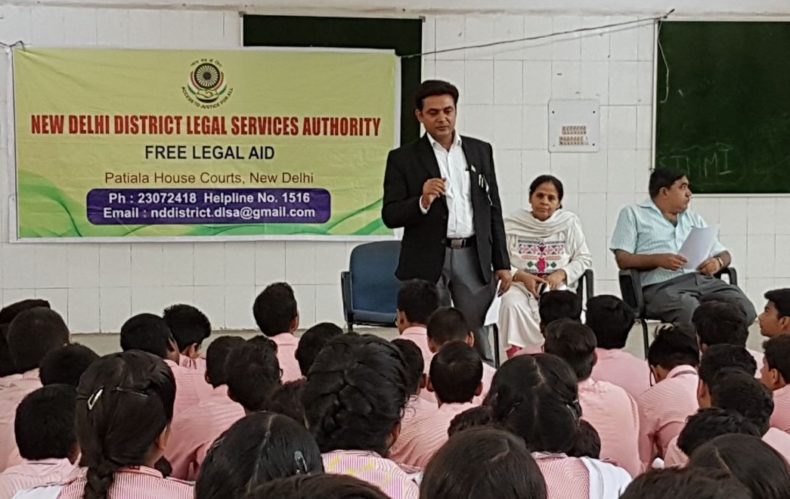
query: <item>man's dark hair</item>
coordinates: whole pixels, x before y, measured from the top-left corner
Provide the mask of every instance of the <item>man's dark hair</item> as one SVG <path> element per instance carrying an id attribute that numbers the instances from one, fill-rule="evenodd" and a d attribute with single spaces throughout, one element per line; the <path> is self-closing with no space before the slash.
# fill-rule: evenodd
<path id="1" fill-rule="evenodd" d="M 451 307 L 441 307 L 432 314 L 429 319 L 427 325 L 427 336 L 438 346 L 439 346 L 451 341 L 465 341 L 471 331 L 468 323 L 462 312 L 459 309 Z"/>
<path id="2" fill-rule="evenodd" d="M 767 291 L 764 296 L 766 300 L 772 302 L 777 310 L 778 316 L 780 317 L 790 316 L 790 288 L 783 288 Z"/>
<path id="3" fill-rule="evenodd" d="M 771 338 L 764 343 L 764 360 L 770 369 L 776 369 L 780 374 L 786 383 L 790 383 L 790 336 L 786 335 L 782 335 Z"/>
<path id="4" fill-rule="evenodd" d="M 72 343 L 51 351 L 43 358 L 40 364 L 39 377 L 43 385 L 62 384 L 70 385 L 76 387 L 79 383 L 80 377 L 91 364 L 100 358 L 98 354 L 86 346 L 76 343 Z"/>
<path id="5" fill-rule="evenodd" d="M 448 82 L 440 80 L 424 80 L 415 92 L 415 108 L 421 111 L 423 108 L 425 98 L 433 96 L 445 95 L 449 95 L 453 98 L 454 104 L 457 104 L 459 96 L 458 89 L 452 84 Z"/>
<path id="6" fill-rule="evenodd" d="M 663 188 L 669 189 L 676 181 L 687 175 L 680 171 L 668 168 L 655 168 L 650 176 L 648 189 L 651 199 L 655 199 Z"/>
<path id="7" fill-rule="evenodd" d="M 420 324 L 427 324 L 428 320 L 432 313 L 438 309 L 439 305 L 439 295 L 436 285 L 427 281 L 418 279 L 414 279 L 405 282 L 401 287 L 398 293 L 397 300 L 397 309 L 405 314 L 409 322 Z"/>
<path id="8" fill-rule="evenodd" d="M 227 382 L 229 395 L 249 412 L 254 412 L 262 410 L 273 392 L 281 386 L 282 371 L 277 356 L 276 344 L 272 341 L 259 336 L 255 341 L 248 341 L 230 351 L 226 365 Z"/>
<path id="9" fill-rule="evenodd" d="M 590 298 L 587 302 L 586 311 L 586 325 L 592 329 L 596 337 L 598 347 L 605 349 L 621 349 L 625 347 L 628 335 L 634 323 L 635 317 L 633 310 L 618 297 L 611 295 L 599 295 Z"/>
<path id="10" fill-rule="evenodd" d="M 738 412 L 758 428 L 761 435 L 768 431 L 770 420 L 774 407 L 773 397 L 771 392 L 755 377 L 737 369 L 728 369 L 719 373 L 709 386 L 712 406 Z"/>
<path id="11" fill-rule="evenodd" d="M 392 340 L 393 344 L 400 350 L 404 360 L 407 378 L 407 389 L 410 395 L 415 395 L 419 392 L 425 369 L 424 360 L 421 349 L 411 340 L 400 338 Z"/>
<path id="12" fill-rule="evenodd" d="M 295 357 L 299 365 L 301 374 L 306 376 L 316 357 L 323 347 L 334 338 L 343 334 L 343 330 L 335 324 L 330 322 L 323 322 L 315 325 L 308 329 L 300 338 L 297 349 L 295 353 Z"/>
<path id="13" fill-rule="evenodd" d="M 18 314 L 9 325 L 7 335 L 7 341 L 10 354 L 17 372 L 25 372 L 39 367 L 41 361 L 50 351 L 56 350 L 69 342 L 69 331 L 61 316 L 52 309 L 41 307 L 33 307 Z"/>
<path id="14" fill-rule="evenodd" d="M 206 374 L 207 382 L 211 384 L 214 388 L 227 384 L 227 361 L 231 351 L 245 343 L 243 338 L 236 336 L 220 336 L 213 341 L 206 350 Z"/>
<path id="15" fill-rule="evenodd" d="M 11 323 L 14 318 L 22 312 L 28 309 L 42 307 L 47 309 L 51 308 L 50 304 L 47 300 L 41 299 L 23 299 L 25 300 L 18 301 L 8 305 L 0 309 L 0 325 L 6 325 Z"/>
<path id="16" fill-rule="evenodd" d="M 692 317 L 692 322 L 695 328 L 701 345 L 711 346 L 721 344 L 727 344 L 745 346 L 748 336 L 748 324 L 746 316 L 741 309 L 723 301 L 709 300 L 701 303 L 695 310 Z"/>
<path id="17" fill-rule="evenodd" d="M 284 282 L 269 284 L 257 297 L 253 306 L 253 314 L 257 325 L 264 335 L 271 337 L 290 330 L 292 321 L 298 317 L 298 311 L 297 304 L 293 290 L 290 285 Z"/>
<path id="18" fill-rule="evenodd" d="M 596 459 L 600 459 L 601 445 L 600 435 L 591 424 L 582 418 L 579 422 L 579 427 L 576 434 L 576 440 L 572 447 L 566 454 L 571 457 L 586 457 Z"/>
<path id="19" fill-rule="evenodd" d="M 193 306 L 185 304 L 176 304 L 165 309 L 163 313 L 163 318 L 167 324 L 178 346 L 179 351 L 183 352 L 193 344 L 200 346 L 204 340 L 210 336 L 211 332 L 211 325 L 209 319 L 200 310 Z"/>
<path id="20" fill-rule="evenodd" d="M 664 499 L 671 498 L 684 499 L 688 498 L 701 499 L 754 499 L 750 491 L 740 482 L 723 471 L 719 472 L 685 468 L 667 468 L 663 469 L 652 469 L 634 479 L 625 490 L 619 499 Z"/>
<path id="21" fill-rule="evenodd" d="M 688 323 L 661 327 L 656 333 L 654 340 L 649 346 L 647 359 L 650 366 L 661 366 L 668 371 L 680 365 L 689 365 L 695 367 L 699 366 L 699 350 L 696 336 L 692 327 Z"/>
<path id="22" fill-rule="evenodd" d="M 120 343 L 123 351 L 136 350 L 144 351 L 152 354 L 164 359 L 172 349 L 171 343 L 173 340 L 172 334 L 164 319 L 154 314 L 148 313 L 141 313 L 130 318 L 121 326 L 120 335 Z"/>
<path id="23" fill-rule="evenodd" d="M 546 353 L 556 355 L 566 361 L 574 371 L 579 381 L 583 381 L 589 378 L 596 360 L 595 350 L 596 346 L 596 338 L 591 328 L 571 319 L 559 319 L 550 323 L 546 328 L 544 333 L 545 341 L 543 348 Z"/>
<path id="24" fill-rule="evenodd" d="M 708 348 L 702 356 L 698 370 L 700 379 L 709 387 L 717 375 L 724 369 L 738 369 L 753 377 L 755 375 L 757 368 L 756 362 L 753 357 L 744 347 L 727 344 L 719 344 Z"/>
<path id="25" fill-rule="evenodd" d="M 734 433 L 750 435 L 760 437 L 761 433 L 755 425 L 741 414 L 736 411 L 715 407 L 701 409 L 695 414 L 688 418 L 685 426 L 678 436 L 677 445 L 688 457 L 699 447 L 716 437 L 721 435 Z"/>
<path id="26" fill-rule="evenodd" d="M 556 320 L 564 318 L 580 321 L 582 309 L 582 304 L 579 296 L 571 291 L 563 290 L 554 290 L 542 294 L 539 303 L 539 313 L 541 321 L 541 325 L 544 327 Z"/>
<path id="27" fill-rule="evenodd" d="M 474 348 L 461 341 L 446 343 L 434 356 L 431 363 L 429 375 L 431 384 L 438 400 L 442 403 L 466 403 L 471 402 L 481 382 L 483 370 L 482 361 Z"/>
<path id="28" fill-rule="evenodd" d="M 74 385 L 54 384 L 37 389 L 26 396 L 17 407 L 14 425 L 15 438 L 21 456 L 27 460 L 62 459 L 69 457 L 75 450 L 76 443 L 75 424 L 75 409 L 77 393 Z"/>

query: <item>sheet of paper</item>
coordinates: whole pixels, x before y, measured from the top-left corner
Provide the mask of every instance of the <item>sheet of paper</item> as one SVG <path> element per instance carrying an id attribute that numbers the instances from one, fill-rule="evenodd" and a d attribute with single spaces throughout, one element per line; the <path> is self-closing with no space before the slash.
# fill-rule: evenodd
<path id="1" fill-rule="evenodd" d="M 691 270 L 695 270 L 703 261 L 709 257 L 716 240 L 719 229 L 717 225 L 703 228 L 693 228 L 687 237 L 678 253 L 687 259 L 687 263 L 684 265 L 684 269 Z"/>
<path id="2" fill-rule="evenodd" d="M 494 298 L 488 310 L 484 321 L 484 325 L 488 326 L 489 325 L 498 323 L 499 315 L 499 311 L 501 303 L 501 298 L 502 297 L 498 296 L 499 288 L 497 285 L 497 293 Z"/>

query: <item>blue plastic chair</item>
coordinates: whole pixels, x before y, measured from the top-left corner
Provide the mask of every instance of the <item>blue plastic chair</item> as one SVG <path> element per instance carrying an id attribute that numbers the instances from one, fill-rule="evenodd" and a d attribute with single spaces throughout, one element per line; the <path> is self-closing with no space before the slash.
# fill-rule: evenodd
<path id="1" fill-rule="evenodd" d="M 395 327 L 397 304 L 397 294 L 402 284 L 395 275 L 400 249 L 400 241 L 383 241 L 359 245 L 353 249 L 350 258 L 349 270 L 340 273 L 344 315 L 349 333 L 355 324 Z"/>

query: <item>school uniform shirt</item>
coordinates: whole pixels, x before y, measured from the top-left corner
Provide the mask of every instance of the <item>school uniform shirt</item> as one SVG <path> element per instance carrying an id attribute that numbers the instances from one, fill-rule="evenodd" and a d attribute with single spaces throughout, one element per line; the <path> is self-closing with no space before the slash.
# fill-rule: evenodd
<path id="1" fill-rule="evenodd" d="M 771 426 L 783 431 L 790 433 L 790 385 L 786 385 L 786 386 L 777 390 L 773 391 L 774 409 L 770 421 Z"/>
<path id="2" fill-rule="evenodd" d="M 198 371 L 205 375 L 206 369 L 207 364 L 205 359 L 201 357 L 196 358 L 192 358 L 185 355 L 179 355 L 179 366 L 189 369 L 193 369 Z"/>
<path id="3" fill-rule="evenodd" d="M 403 426 L 396 442 L 398 444 L 399 456 L 391 455 L 392 459 L 400 463 L 424 469 L 433 456 L 448 439 L 448 429 L 453 418 L 468 409 L 476 407 L 476 403 L 469 402 L 465 403 L 453 403 L 443 404 L 436 409 L 429 411 L 411 422 L 404 432 Z"/>
<path id="4" fill-rule="evenodd" d="M 614 384 L 624 389 L 630 396 L 635 398 L 645 391 L 650 388 L 650 370 L 647 362 L 623 350 L 596 348 L 597 361 L 592 372 L 592 378 Z"/>
<path id="5" fill-rule="evenodd" d="M 428 345 L 427 329 L 422 326 L 413 326 L 406 329 L 400 334 L 400 338 L 412 341 L 414 343 L 418 346 L 422 354 L 424 363 L 424 374 L 428 375 L 433 355 Z"/>
<path id="6" fill-rule="evenodd" d="M 61 483 L 67 479 L 76 467 L 67 459 L 43 459 L 45 460 L 25 461 L 21 464 L 7 468 L 0 476 L 0 499 L 12 499 L 17 492 L 23 490 L 45 485 Z"/>
<path id="7" fill-rule="evenodd" d="M 413 445 L 413 436 L 419 432 L 419 427 L 418 422 L 425 419 L 432 413 L 438 410 L 438 402 L 430 402 L 421 396 L 426 390 L 421 390 L 420 394 L 411 396 L 404 409 L 403 416 L 401 420 L 401 428 L 399 436 L 389 450 L 389 458 L 399 464 L 408 465 L 415 460 Z"/>
<path id="8" fill-rule="evenodd" d="M 790 463 L 790 435 L 776 428 L 769 428 L 769 430 L 763 435 L 761 439 L 785 458 Z M 689 458 L 679 447 L 677 443 L 679 437 L 675 437 L 668 446 L 666 456 L 664 460 L 665 467 L 683 467 L 688 463 Z"/>
<path id="9" fill-rule="evenodd" d="M 608 463 L 593 459 L 569 457 L 564 454 L 554 454 L 535 452 L 533 455 L 544 477 L 547 488 L 547 499 L 618 499 L 631 480 L 629 474 L 623 469 Z"/>
<path id="10" fill-rule="evenodd" d="M 278 349 L 277 356 L 282 372 L 282 383 L 298 380 L 303 377 L 297 360 L 295 356 L 297 348 L 300 340 L 292 334 L 285 332 L 269 338 L 277 344 Z"/>
<path id="11" fill-rule="evenodd" d="M 326 473 L 332 473 L 348 475 L 352 476 L 377 486 L 388 496 L 393 499 L 419 499 L 419 487 L 410 475 L 393 461 L 385 458 L 374 452 L 368 451 L 337 450 L 322 454 L 322 459 Z"/>
<path id="12" fill-rule="evenodd" d="M 684 426 L 687 417 L 696 413 L 698 409 L 697 393 L 698 377 L 696 369 L 689 365 L 681 365 L 676 367 L 669 372 L 666 378 L 643 393 L 636 400 L 640 417 L 640 436 L 639 445 L 640 457 L 644 466 L 649 466 L 655 457 L 663 457 L 671 440 L 678 435 Z"/>
<path id="13" fill-rule="evenodd" d="M 0 378 L 0 471 L 5 470 L 8 465 L 9 457 L 17 451 L 14 429 L 15 416 L 17 407 L 25 396 L 42 386 L 39 377 L 39 369 L 34 369 L 21 374 L 14 374 Z"/>
<path id="14" fill-rule="evenodd" d="M 245 416 L 244 408 L 239 404 L 232 401 L 227 394 L 228 389 L 225 384 L 214 389 L 212 393 L 198 405 L 185 410 L 179 419 L 171 425 L 171 435 L 165 452 L 165 456 L 172 466 L 172 476 L 179 479 L 196 481 L 201 464 L 204 460 L 209 449 L 215 440 L 234 423 Z"/>
<path id="15" fill-rule="evenodd" d="M 197 405 L 211 394 L 213 388 L 205 379 L 205 373 L 201 374 L 198 370 L 183 367 L 169 359 L 165 359 L 165 363 L 170 367 L 173 373 L 176 385 L 176 395 L 175 397 L 173 418 L 176 422 L 186 410 Z"/>
<path id="16" fill-rule="evenodd" d="M 639 456 L 639 413 L 636 402 L 624 389 L 610 383 L 589 378 L 578 384 L 579 396 L 579 402 L 582 408 L 582 418 L 592 425 L 598 432 L 601 442 L 601 459 L 610 461 L 624 469 L 632 476 L 636 476 L 642 472 L 643 466 Z"/>
<path id="17" fill-rule="evenodd" d="M 164 478 L 160 472 L 154 469 L 146 467 L 128 467 L 114 473 L 113 482 L 109 489 L 108 497 L 115 499 L 193 499 L 194 492 L 193 485 L 176 479 Z M 83 499 L 84 491 L 87 481 L 86 477 L 87 469 L 81 467 L 73 474 L 71 478 L 62 488 L 57 496 L 58 499 Z"/>

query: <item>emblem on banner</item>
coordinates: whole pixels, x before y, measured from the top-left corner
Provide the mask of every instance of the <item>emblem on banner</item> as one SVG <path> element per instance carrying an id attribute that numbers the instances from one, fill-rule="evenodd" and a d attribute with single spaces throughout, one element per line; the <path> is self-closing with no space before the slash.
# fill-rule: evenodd
<path id="1" fill-rule="evenodd" d="M 233 89 L 228 86 L 221 63 L 215 59 L 200 59 L 192 62 L 188 79 L 187 85 L 182 87 L 182 91 L 187 100 L 198 107 L 205 109 L 215 108 L 225 103 L 233 93 Z"/>

